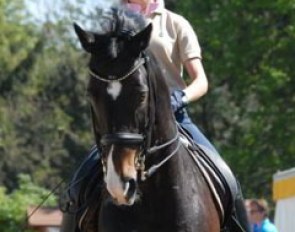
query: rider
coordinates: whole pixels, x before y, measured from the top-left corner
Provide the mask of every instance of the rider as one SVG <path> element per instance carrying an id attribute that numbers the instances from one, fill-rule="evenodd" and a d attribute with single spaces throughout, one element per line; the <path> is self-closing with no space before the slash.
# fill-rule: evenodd
<path id="1" fill-rule="evenodd" d="M 171 103 L 176 119 L 190 134 L 197 143 L 203 145 L 217 153 L 214 147 L 197 127 L 191 121 L 185 108 L 189 103 L 199 99 L 208 91 L 208 81 L 202 63 L 201 49 L 196 35 L 193 29 L 187 20 L 181 16 L 165 9 L 163 0 L 124 0 L 129 8 L 140 12 L 150 19 L 153 25 L 153 30 L 150 43 L 149 48 L 157 59 L 166 79 L 167 83 L 171 90 Z M 183 79 L 183 66 L 191 79 L 190 85 L 186 85 Z"/>
<path id="2" fill-rule="evenodd" d="M 218 154 L 215 148 L 192 121 L 189 117 L 185 107 L 191 102 L 195 101 L 205 95 L 208 89 L 208 81 L 202 63 L 201 49 L 198 40 L 197 36 L 189 22 L 183 17 L 164 8 L 164 0 L 122 0 L 128 8 L 139 12 L 145 15 L 151 22 L 153 26 L 153 30 L 149 48 L 157 59 L 166 79 L 171 91 L 171 105 L 177 121 L 192 137 L 197 143 L 206 147 L 216 154 Z M 83 172 L 88 170 L 87 166 L 97 162 L 100 157 L 95 147 L 77 172 L 75 176 L 83 176 Z M 191 81 L 187 86 L 182 77 L 183 75 L 183 67 L 191 79 Z"/>

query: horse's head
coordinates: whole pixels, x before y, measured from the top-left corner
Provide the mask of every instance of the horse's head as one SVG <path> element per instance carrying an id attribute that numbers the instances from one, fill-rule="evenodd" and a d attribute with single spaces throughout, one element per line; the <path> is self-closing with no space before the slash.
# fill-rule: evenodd
<path id="1" fill-rule="evenodd" d="M 82 28 L 75 24 L 75 30 L 84 49 L 91 54 L 89 66 L 90 76 L 91 76 L 88 87 L 88 94 L 90 98 L 93 120 L 94 130 L 97 144 L 102 150 L 103 163 L 105 171 L 104 175 L 107 188 L 112 197 L 116 200 L 118 204 L 131 204 L 135 201 L 138 170 L 137 167 L 138 160 L 145 145 L 149 121 L 150 108 L 149 103 L 150 96 L 148 75 L 143 54 L 148 45 L 151 33 L 152 26 L 147 24 L 143 17 L 124 10 L 110 10 L 105 13 L 105 19 L 102 23 L 103 32 L 99 33 L 95 33 L 83 30 Z"/>

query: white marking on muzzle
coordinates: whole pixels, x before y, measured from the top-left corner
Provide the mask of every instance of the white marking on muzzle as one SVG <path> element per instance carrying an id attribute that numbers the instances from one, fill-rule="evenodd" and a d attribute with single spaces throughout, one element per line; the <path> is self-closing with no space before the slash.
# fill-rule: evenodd
<path id="1" fill-rule="evenodd" d="M 121 92 L 122 88 L 122 84 L 118 81 L 114 81 L 110 82 L 107 88 L 107 93 L 112 96 L 113 100 L 115 101 L 117 99 Z"/>
<path id="2" fill-rule="evenodd" d="M 116 173 L 113 161 L 113 157 L 114 145 L 112 145 L 108 155 L 107 164 L 107 172 L 105 177 L 105 181 L 107 189 L 112 196 L 113 198 L 117 200 L 119 204 L 121 204 L 125 203 L 125 191 L 127 191 L 123 188 L 123 184 L 121 180 L 121 179 L 117 173 Z"/>

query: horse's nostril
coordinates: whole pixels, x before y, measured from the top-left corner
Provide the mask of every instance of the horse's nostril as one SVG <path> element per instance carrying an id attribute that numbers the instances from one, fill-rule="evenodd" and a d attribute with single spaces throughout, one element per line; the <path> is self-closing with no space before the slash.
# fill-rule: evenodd
<path id="1" fill-rule="evenodd" d="M 131 179 L 133 178 L 126 180 L 124 182 L 124 194 L 125 198 L 130 199 L 134 197 L 136 190 L 136 183 L 135 179 Z"/>

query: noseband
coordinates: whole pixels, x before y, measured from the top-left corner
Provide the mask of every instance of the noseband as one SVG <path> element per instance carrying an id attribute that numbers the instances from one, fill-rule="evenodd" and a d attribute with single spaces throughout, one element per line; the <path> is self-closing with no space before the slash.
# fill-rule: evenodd
<path id="1" fill-rule="evenodd" d="M 124 132 L 117 132 L 119 133 L 107 134 L 103 135 L 100 141 L 101 145 L 105 146 L 113 144 L 120 145 L 140 145 L 144 143 L 144 135 L 140 134 Z"/>
<path id="2" fill-rule="evenodd" d="M 163 144 L 151 147 L 151 137 L 153 120 L 154 116 L 152 114 L 149 106 L 149 117 L 146 121 L 145 130 L 143 133 L 117 132 L 109 134 L 102 135 L 100 141 L 100 146 L 117 145 L 136 145 L 141 147 L 141 151 L 139 156 L 136 160 L 136 167 L 141 173 L 140 177 L 143 182 L 148 176 L 150 176 L 172 157 L 178 150 L 180 146 L 179 135 L 177 131 L 176 135 L 171 139 Z M 103 82 L 111 83 L 112 82 L 122 81 L 131 76 L 135 71 L 141 67 L 141 65 L 145 64 L 149 61 L 149 57 L 144 54 L 142 59 L 142 57 L 137 60 L 134 65 L 128 73 L 124 75 L 119 77 L 113 76 L 102 77 L 90 70 L 89 71 L 90 76 L 95 78 Z M 176 148 L 166 157 L 159 163 L 152 166 L 147 170 L 145 170 L 145 164 L 146 156 L 156 152 L 174 143 L 176 141 L 178 141 Z M 151 104 L 151 87 L 152 89 L 150 78 L 146 78 L 148 79 L 149 95 L 149 105 Z M 105 171 L 105 165 L 103 162 L 104 169 Z"/>

